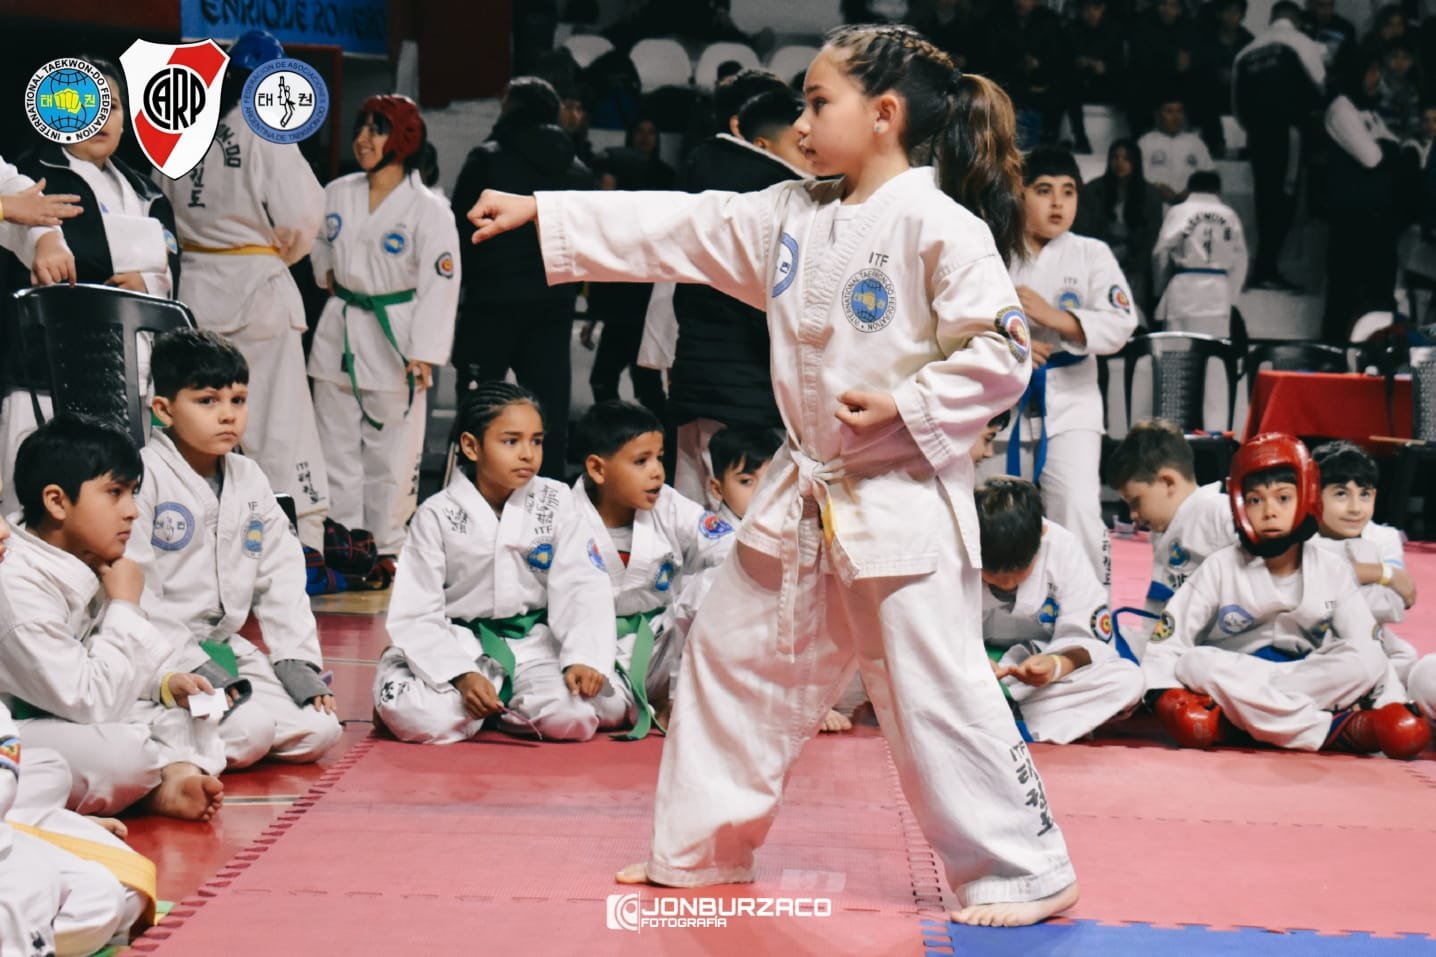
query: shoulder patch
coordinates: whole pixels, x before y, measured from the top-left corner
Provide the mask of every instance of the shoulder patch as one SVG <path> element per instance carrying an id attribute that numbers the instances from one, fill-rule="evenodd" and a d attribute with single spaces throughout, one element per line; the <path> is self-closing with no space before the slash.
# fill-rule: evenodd
<path id="1" fill-rule="evenodd" d="M 154 547 L 167 551 L 178 551 L 183 549 L 193 540 L 195 525 L 192 513 L 183 505 L 177 502 L 163 502 L 156 506 L 151 542 Z"/>
<path id="2" fill-rule="evenodd" d="M 446 251 L 439 256 L 436 260 L 434 266 L 436 273 L 443 278 L 450 279 L 454 277 L 454 261 L 452 253 Z"/>
<path id="3" fill-rule="evenodd" d="M 1109 303 L 1115 308 L 1120 309 L 1125 312 L 1131 312 L 1131 302 L 1129 297 L 1125 290 L 1118 284 L 1113 284 L 1110 288 L 1108 294 Z"/>
<path id="4" fill-rule="evenodd" d="M 795 238 L 784 231 L 780 237 L 774 274 L 775 284 L 769 297 L 775 299 L 788 289 L 796 278 L 799 264 L 799 247 Z"/>
<path id="5" fill-rule="evenodd" d="M 1111 612 L 1108 606 L 1104 605 L 1094 611 L 1090 621 L 1090 627 L 1094 637 L 1104 642 L 1110 642 L 1113 637 L 1113 621 Z"/>
<path id="6" fill-rule="evenodd" d="M 711 540 L 720 538 L 733 532 L 732 526 L 714 512 L 709 511 L 704 513 L 699 522 L 699 530 L 703 537 Z"/>
<path id="7" fill-rule="evenodd" d="M 342 215 L 332 212 L 327 214 L 325 220 L 327 241 L 331 242 L 335 241 L 340 234 L 342 227 Z"/>
<path id="8" fill-rule="evenodd" d="M 0 770 L 8 770 L 18 777 L 20 773 L 20 762 L 22 747 L 21 740 L 17 737 L 11 736 L 0 740 Z"/>
<path id="9" fill-rule="evenodd" d="M 1255 616 L 1237 604 L 1228 604 L 1219 609 L 1217 619 L 1217 626 L 1222 633 L 1231 637 L 1245 632 L 1256 624 Z"/>
<path id="10" fill-rule="evenodd" d="M 1013 355 L 1019 362 L 1026 361 L 1030 353 L 1030 336 L 1026 317 L 1019 306 L 1013 305 L 1000 310 L 995 320 L 996 331 L 1006 340 Z"/>
<path id="11" fill-rule="evenodd" d="M 1159 642 L 1170 638 L 1174 631 L 1175 625 L 1172 615 L 1168 612 L 1163 612 L 1153 629 L 1149 640 L 1155 642 Z"/>

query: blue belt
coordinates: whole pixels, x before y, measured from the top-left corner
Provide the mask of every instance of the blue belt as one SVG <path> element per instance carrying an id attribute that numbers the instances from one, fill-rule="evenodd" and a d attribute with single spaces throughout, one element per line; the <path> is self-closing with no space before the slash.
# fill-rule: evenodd
<path id="1" fill-rule="evenodd" d="M 1045 465 L 1046 449 L 1048 438 L 1046 424 L 1046 380 L 1048 371 L 1075 365 L 1087 359 L 1087 355 L 1079 355 L 1066 352 L 1053 352 L 1045 365 L 1034 367 L 1027 389 L 1019 400 L 1014 412 L 1014 422 L 1007 450 L 1006 472 L 1010 475 L 1020 477 L 1021 425 L 1024 412 L 1031 402 L 1041 417 L 1042 423 L 1034 453 L 1033 482 L 1037 483 Z"/>
<path id="2" fill-rule="evenodd" d="M 1251 652 L 1252 656 L 1265 660 L 1280 663 L 1285 663 L 1305 659 L 1310 653 L 1305 651 L 1288 651 L 1279 648 L 1274 645 L 1268 645 Z"/>
<path id="3" fill-rule="evenodd" d="M 1229 270 L 1216 268 L 1202 268 L 1192 267 L 1190 268 L 1178 268 L 1174 270 L 1173 275 L 1190 274 L 1227 275 Z"/>

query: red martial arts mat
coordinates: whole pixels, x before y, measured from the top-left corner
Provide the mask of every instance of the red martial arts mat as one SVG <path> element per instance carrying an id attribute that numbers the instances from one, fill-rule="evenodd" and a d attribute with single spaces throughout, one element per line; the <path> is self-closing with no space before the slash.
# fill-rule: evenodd
<path id="1" fill-rule="evenodd" d="M 921 948 L 920 919 L 944 918 L 943 880 L 901 797 L 885 745 L 871 730 L 815 742 L 799 761 L 785 806 L 759 859 L 758 883 L 690 891 L 620 887 L 611 881 L 616 868 L 645 856 L 661 740 L 533 746 L 494 735 L 476 744 L 426 747 L 369 739 L 356 746 L 305 799 L 135 945 L 138 951 L 163 955 L 285 954 L 312 950 L 356 954 L 726 954 L 914 954 Z M 814 914 L 830 907 L 830 916 L 733 916 L 724 928 L 624 929 L 645 913 L 658 919 L 678 912 L 674 897 L 693 900 L 685 916 L 696 916 L 700 898 L 717 897 L 730 909 L 738 897 L 793 898 Z"/>

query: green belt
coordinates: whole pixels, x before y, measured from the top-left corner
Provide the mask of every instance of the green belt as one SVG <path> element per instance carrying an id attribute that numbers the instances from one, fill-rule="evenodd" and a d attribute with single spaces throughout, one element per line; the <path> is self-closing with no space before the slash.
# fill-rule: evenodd
<path id="1" fill-rule="evenodd" d="M 535 611 L 505 618 L 464 620 L 454 619 L 454 623 L 473 632 L 479 640 L 484 654 L 498 663 L 504 672 L 504 676 L 499 693 L 500 700 L 507 707 L 513 692 L 512 683 L 516 662 L 508 641 L 524 639 L 538 624 L 546 622 L 546 607 Z"/>
<path id="2" fill-rule="evenodd" d="M 651 619 L 665 609 L 661 607 L 645 612 L 640 612 L 616 618 L 617 636 L 621 638 L 630 634 L 637 634 L 629 669 L 625 670 L 621 665 L 615 665 L 618 672 L 629 685 L 637 704 L 637 718 L 634 726 L 629 732 L 610 735 L 617 740 L 640 740 L 647 736 L 653 727 L 657 726 L 662 733 L 667 731 L 656 721 L 646 693 L 646 679 L 654 648 L 655 636 L 650 626 Z"/>
<path id="3" fill-rule="evenodd" d="M 13 718 L 18 721 L 39 718 L 51 717 L 54 715 L 15 697 L 9 709 Z"/>
<path id="4" fill-rule="evenodd" d="M 343 367 L 347 373 L 364 421 L 377 430 L 382 430 L 383 424 L 372 418 L 364 408 L 360 389 L 357 383 L 354 357 L 348 336 L 347 309 L 351 305 L 371 312 L 376 318 L 384 335 L 407 368 L 408 361 L 399 346 L 387 313 L 387 307 L 412 301 L 417 292 L 413 289 L 374 295 L 359 294 L 345 288 L 336 281 L 334 285 L 334 294 L 345 303 L 342 313 L 344 333 Z M 409 392 L 409 405 L 411 408 L 414 395 L 414 379 L 411 372 L 407 377 Z"/>

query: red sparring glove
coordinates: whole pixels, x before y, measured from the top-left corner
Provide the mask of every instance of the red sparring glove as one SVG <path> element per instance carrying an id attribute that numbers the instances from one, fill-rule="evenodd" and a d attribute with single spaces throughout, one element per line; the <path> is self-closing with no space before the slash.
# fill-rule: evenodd
<path id="1" fill-rule="evenodd" d="M 1376 739 L 1381 749 L 1388 757 L 1405 760 L 1416 757 L 1430 744 L 1431 738 L 1430 726 L 1413 704 L 1393 702 L 1371 712 L 1375 729 Z"/>
<path id="2" fill-rule="evenodd" d="M 1211 697 L 1195 693 L 1183 688 L 1169 689 L 1160 696 L 1154 709 L 1165 730 L 1181 747 L 1207 749 L 1220 742 L 1222 735 L 1222 712 Z"/>

